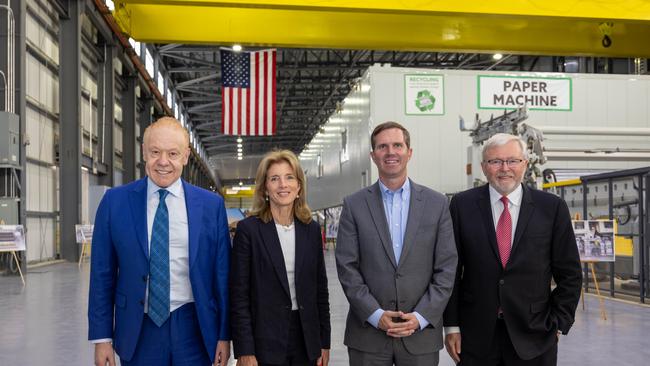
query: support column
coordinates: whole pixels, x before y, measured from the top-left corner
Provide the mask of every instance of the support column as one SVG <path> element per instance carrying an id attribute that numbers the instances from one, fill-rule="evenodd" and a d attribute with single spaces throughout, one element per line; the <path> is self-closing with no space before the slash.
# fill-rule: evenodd
<path id="1" fill-rule="evenodd" d="M 145 96 L 141 98 L 142 108 L 139 119 L 140 123 L 140 143 L 138 148 L 142 149 L 142 145 L 144 137 L 144 132 L 147 127 L 152 123 L 152 116 L 153 100 L 151 96 Z M 141 161 L 137 163 L 138 167 L 140 170 L 140 176 L 143 177 L 146 175 L 145 169 L 144 158 L 144 154 L 141 149 Z"/>
<path id="2" fill-rule="evenodd" d="M 104 60 L 100 67 L 101 73 L 98 79 L 98 101 L 100 110 L 99 115 L 103 123 L 99 127 L 101 132 L 99 149 L 101 162 L 106 166 L 106 174 L 100 176 L 98 180 L 99 184 L 111 187 L 114 187 L 114 139 L 113 141 L 114 130 L 115 83 L 114 60 L 116 51 L 114 46 L 105 43 L 104 48 Z"/>
<path id="3" fill-rule="evenodd" d="M 61 257 L 69 261 L 78 261 L 79 253 L 75 235 L 75 225 L 80 223 L 81 185 L 81 152 L 80 148 L 81 138 L 81 106 L 80 102 L 81 92 L 81 18 L 83 6 L 83 0 L 68 0 L 67 5 L 69 18 L 60 21 L 59 51 L 59 87 L 60 99 L 59 142 L 60 230 L 60 245 Z"/>
<path id="4" fill-rule="evenodd" d="M 136 136 L 135 132 L 137 107 L 136 109 L 136 95 L 137 75 L 126 75 L 126 88 L 123 92 L 122 104 L 123 118 L 122 122 L 123 130 L 123 152 L 122 156 L 123 168 L 123 183 L 128 183 L 135 180 L 135 156 Z"/>

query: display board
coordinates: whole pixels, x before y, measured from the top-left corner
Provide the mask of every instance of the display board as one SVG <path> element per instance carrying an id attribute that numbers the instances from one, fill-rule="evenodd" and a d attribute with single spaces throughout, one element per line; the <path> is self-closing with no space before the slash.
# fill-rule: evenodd
<path id="1" fill-rule="evenodd" d="M 25 251 L 26 248 L 25 243 L 25 238 L 23 225 L 0 225 L 0 252 L 19 251 Z"/>
<path id="2" fill-rule="evenodd" d="M 616 228 L 614 220 L 573 220 L 572 223 L 580 256 L 581 261 L 590 262 L 615 262 L 615 241 L 614 239 Z"/>

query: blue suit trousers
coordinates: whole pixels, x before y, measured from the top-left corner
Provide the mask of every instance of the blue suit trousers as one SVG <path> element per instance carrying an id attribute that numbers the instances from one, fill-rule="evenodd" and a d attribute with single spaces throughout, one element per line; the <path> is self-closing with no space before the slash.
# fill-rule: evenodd
<path id="1" fill-rule="evenodd" d="M 143 322 L 134 355 L 130 361 L 121 361 L 122 366 L 147 366 L 151 365 L 162 366 L 190 366 L 211 365 L 210 359 L 203 342 L 199 326 L 196 310 L 194 303 L 188 303 L 173 311 L 160 328 L 146 315 L 143 318 Z"/>

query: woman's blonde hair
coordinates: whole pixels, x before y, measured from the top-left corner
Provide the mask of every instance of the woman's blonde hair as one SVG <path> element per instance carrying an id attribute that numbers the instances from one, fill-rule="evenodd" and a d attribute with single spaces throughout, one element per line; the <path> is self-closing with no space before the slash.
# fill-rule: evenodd
<path id="1" fill-rule="evenodd" d="M 267 196 L 266 184 L 268 171 L 271 166 L 276 163 L 285 162 L 291 167 L 298 182 L 300 188 L 298 196 L 294 201 L 293 210 L 293 214 L 302 222 L 306 224 L 310 223 L 312 219 L 311 215 L 311 211 L 306 202 L 306 183 L 305 176 L 298 159 L 294 153 L 288 150 L 273 150 L 265 155 L 258 167 L 256 176 L 255 191 L 253 199 L 253 206 L 250 215 L 259 217 L 263 222 L 267 223 L 272 219 L 272 215 L 269 201 L 266 200 Z"/>

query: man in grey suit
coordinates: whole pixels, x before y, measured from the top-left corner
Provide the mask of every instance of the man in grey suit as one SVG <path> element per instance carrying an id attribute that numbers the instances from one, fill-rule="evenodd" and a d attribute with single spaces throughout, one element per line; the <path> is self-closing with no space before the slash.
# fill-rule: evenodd
<path id="1" fill-rule="evenodd" d="M 336 257 L 339 279 L 350 304 L 344 341 L 348 349 L 350 364 L 356 366 L 373 365 L 438 365 L 438 352 L 442 347 L 442 315 L 453 288 L 457 257 L 447 199 L 444 195 L 412 182 L 407 175 L 407 165 L 412 155 L 409 132 L 397 122 L 386 122 L 376 127 L 371 136 L 371 157 L 378 169 L 379 181 L 345 198 L 338 231 Z"/>

